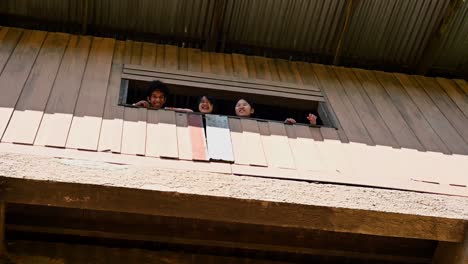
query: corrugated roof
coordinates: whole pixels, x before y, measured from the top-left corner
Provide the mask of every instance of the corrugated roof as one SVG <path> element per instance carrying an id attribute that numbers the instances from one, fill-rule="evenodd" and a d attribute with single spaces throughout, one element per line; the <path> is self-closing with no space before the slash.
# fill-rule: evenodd
<path id="1" fill-rule="evenodd" d="M 213 21 L 217 21 L 213 14 L 216 9 L 215 0 L 92 0 L 74 1 L 52 0 L 35 1 L 31 0 L 3 0 L 0 4 L 0 13 L 10 15 L 2 24 L 18 26 L 32 26 L 14 18 L 32 18 L 60 23 L 60 27 L 49 24 L 33 23 L 34 28 L 75 32 L 81 29 L 81 24 L 86 13 L 89 33 L 116 37 L 137 39 L 144 34 L 153 36 L 156 42 L 175 44 L 182 46 L 203 47 L 210 33 Z M 348 1 L 338 0 L 319 0 L 315 1 L 303 0 L 225 0 L 224 13 L 217 46 L 219 50 L 223 49 L 227 51 L 272 56 L 279 56 L 325 63 L 331 63 L 335 51 L 337 39 L 342 29 Z M 420 59 L 432 33 L 437 28 L 446 12 L 451 0 L 360 0 L 349 24 L 349 29 L 343 38 L 342 57 L 347 65 L 370 66 L 376 67 L 388 65 L 397 66 L 403 69 L 413 69 Z M 464 1 L 455 16 L 441 45 L 436 52 L 433 68 L 453 74 L 468 62 L 468 2 Z M 83 10 L 87 6 L 87 13 Z"/>

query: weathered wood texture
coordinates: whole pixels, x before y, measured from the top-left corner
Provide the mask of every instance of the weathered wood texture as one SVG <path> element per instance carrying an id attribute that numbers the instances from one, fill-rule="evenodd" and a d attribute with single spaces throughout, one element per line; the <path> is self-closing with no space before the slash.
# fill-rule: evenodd
<path id="1" fill-rule="evenodd" d="M 8 142 L 80 149 L 194 161 L 220 160 L 232 162 L 233 173 L 239 174 L 356 184 L 462 195 L 468 195 L 468 154 L 468 99 L 466 81 L 452 80 L 342 68 L 235 54 L 220 54 L 156 44 L 52 33 L 1 27 L 0 32 L 0 88 L 3 92 L 0 98 L 0 134 L 2 142 Z M 121 78 L 140 74 L 142 81 L 157 78 L 176 80 L 174 84 L 191 85 L 193 81 L 203 81 L 195 85 L 206 88 L 229 87 L 236 91 L 254 89 L 304 98 L 323 94 L 338 129 L 321 129 L 248 119 L 228 118 L 223 124 L 223 130 L 209 124 L 206 138 L 201 116 L 180 114 L 172 111 L 139 111 L 118 105 Z"/>

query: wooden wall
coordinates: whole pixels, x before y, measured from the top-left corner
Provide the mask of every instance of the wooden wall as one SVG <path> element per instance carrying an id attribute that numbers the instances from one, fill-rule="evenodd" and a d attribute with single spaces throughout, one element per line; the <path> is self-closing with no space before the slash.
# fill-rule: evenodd
<path id="1" fill-rule="evenodd" d="M 192 139 L 194 133 L 203 139 L 198 126 L 190 123 L 190 116 L 169 111 L 150 111 L 143 109 L 126 108 L 117 105 L 123 63 L 258 79 L 307 84 L 322 89 L 338 121 L 339 129 L 292 126 L 274 122 L 261 122 L 231 118 L 229 124 L 234 158 L 231 173 L 328 181 L 468 195 L 468 86 L 465 80 L 453 80 L 328 66 L 236 54 L 212 53 L 166 45 L 46 32 L 2 27 L 0 31 L 0 135 L 2 143 L 11 143 L 112 152 L 133 155 L 164 157 L 189 160 L 207 160 L 198 151 L 206 148 L 201 141 Z M 155 133 L 165 137 L 151 137 Z"/>

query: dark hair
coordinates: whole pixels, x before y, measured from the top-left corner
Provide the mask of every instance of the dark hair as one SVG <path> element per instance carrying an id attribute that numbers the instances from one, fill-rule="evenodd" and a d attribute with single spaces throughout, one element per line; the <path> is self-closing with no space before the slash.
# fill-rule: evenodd
<path id="1" fill-rule="evenodd" d="M 163 93 L 166 98 L 167 98 L 169 94 L 169 90 L 167 86 L 162 82 L 158 80 L 154 80 L 156 81 L 151 81 L 148 86 L 147 92 L 147 96 L 150 97 L 151 97 L 152 93 L 156 91 L 159 91 Z"/>
<path id="2" fill-rule="evenodd" d="M 203 96 L 199 96 L 197 99 L 197 108 L 198 106 L 201 102 L 202 98 L 204 97 L 214 106 L 216 102 L 216 100 L 213 96 L 201 95 Z"/>
<path id="3" fill-rule="evenodd" d="M 237 100 L 239 101 L 236 101 L 236 106 L 237 104 L 240 100 L 244 100 L 245 101 L 249 104 L 252 109 L 254 109 L 254 105 L 253 101 L 248 98 L 244 97 L 242 97 Z"/>

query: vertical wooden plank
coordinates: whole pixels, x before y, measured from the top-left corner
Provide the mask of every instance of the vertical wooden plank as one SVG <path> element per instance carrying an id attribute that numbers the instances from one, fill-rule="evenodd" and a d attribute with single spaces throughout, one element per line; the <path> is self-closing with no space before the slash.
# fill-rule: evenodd
<path id="1" fill-rule="evenodd" d="M 190 160 L 192 160 L 193 157 L 192 152 L 192 146 L 189 128 L 188 125 L 188 118 L 186 113 L 175 113 L 176 117 L 177 140 L 179 156 L 179 159 Z"/>
<path id="2" fill-rule="evenodd" d="M 352 168 L 349 160 L 346 156 L 343 149 L 343 145 L 340 141 L 340 139 L 336 129 L 332 128 L 320 127 L 322 128 L 311 128 L 310 130 L 313 138 L 314 138 L 321 157 L 324 162 L 324 165 L 328 173 L 332 175 L 343 176 L 348 176 L 352 175 Z"/>
<path id="3" fill-rule="evenodd" d="M 255 57 L 251 56 L 247 56 L 246 58 L 247 58 L 248 78 L 254 79 L 257 78 L 256 68 L 255 61 Z"/>
<path id="4" fill-rule="evenodd" d="M 161 136 L 159 130 L 159 115 L 160 111 L 152 110 L 151 110 L 147 112 L 147 122 L 146 141 L 145 154 L 146 156 L 159 157 L 160 153 L 160 138 Z"/>
<path id="5" fill-rule="evenodd" d="M 413 131 L 424 148 L 429 151 L 442 152 L 448 154 L 450 151 L 435 132 L 406 92 L 394 75 L 382 72 L 377 72 L 378 79 L 389 95 L 394 105 L 400 112 L 409 126 Z"/>
<path id="6" fill-rule="evenodd" d="M 315 90 L 320 90 L 324 96 L 327 102 L 324 106 L 325 107 L 329 108 L 330 111 L 327 111 L 327 116 L 336 128 L 342 142 L 349 142 L 346 134 L 343 128 L 334 111 L 333 106 L 327 96 L 325 92 L 323 92 L 324 88 L 320 86 L 318 79 L 310 64 L 302 62 L 297 62 L 294 64 L 297 68 L 298 74 L 297 80 L 299 78 L 301 83 L 305 84 L 305 87 L 310 87 Z"/>
<path id="7" fill-rule="evenodd" d="M 458 107 L 464 114 L 467 119 L 468 117 L 468 94 L 465 94 L 455 82 L 451 80 L 443 78 L 436 78 L 437 82 Z"/>
<path id="8" fill-rule="evenodd" d="M 3 90 L 0 99 L 0 138 L 2 138 L 21 92 L 27 79 L 47 33 L 40 31 L 25 31 L 20 41 L 11 55 L 0 77 L 0 86 Z"/>
<path id="9" fill-rule="evenodd" d="M 363 123 L 368 133 L 376 145 L 383 145 L 385 146 L 400 147 L 382 119 L 376 108 L 365 92 L 364 92 L 360 82 L 354 74 L 352 70 L 339 67 L 333 67 L 332 69 L 334 70 L 343 87 L 347 87 L 344 90 L 353 106 Z"/>
<path id="10" fill-rule="evenodd" d="M 421 76 L 416 76 L 414 77 L 420 85 L 426 92 L 433 101 L 428 103 L 435 104 L 443 115 L 450 123 L 453 127 L 463 139 L 465 143 L 468 143 L 468 120 L 460 110 L 458 107 L 447 94 L 439 85 L 434 78 L 425 77 Z M 467 103 L 468 101 L 468 97 L 465 97 Z"/>
<path id="11" fill-rule="evenodd" d="M 146 155 L 151 156 L 173 158 L 178 158 L 178 144 L 176 122 L 175 115 L 175 111 L 159 110 L 153 110 L 148 111 L 147 130 Z"/>
<path id="12" fill-rule="evenodd" d="M 178 69 L 180 70 L 187 71 L 188 69 L 188 50 L 185 48 L 179 48 L 178 65 Z"/>
<path id="13" fill-rule="evenodd" d="M 225 74 L 229 76 L 232 76 L 234 73 L 233 59 L 231 54 L 224 54 L 224 58 Z"/>
<path id="14" fill-rule="evenodd" d="M 247 64 L 246 57 L 245 55 L 237 54 L 232 54 L 233 70 L 233 72 L 234 76 L 242 78 L 249 78 L 249 70 Z M 256 76 L 252 77 L 255 78 L 255 77 Z"/>
<path id="15" fill-rule="evenodd" d="M 221 75 L 225 75 L 226 73 L 224 59 L 224 54 L 220 53 L 215 53 L 213 52 L 209 54 L 210 58 L 210 63 L 211 73 Z"/>
<path id="16" fill-rule="evenodd" d="M 71 126 L 66 146 L 69 148 L 92 150 L 97 150 L 104 108 L 107 89 L 112 62 L 115 40 L 113 39 L 100 38 L 94 37 L 88 61 L 86 67 Z"/>
<path id="17" fill-rule="evenodd" d="M 203 124 L 202 115 L 194 114 L 188 114 L 188 121 L 190 137 L 192 148 L 192 156 L 193 160 L 205 161 L 209 160 L 206 143 L 205 132 Z"/>
<path id="18" fill-rule="evenodd" d="M 292 169 L 296 169 L 291 151 L 288 140 L 284 124 L 276 122 L 259 122 L 259 127 L 263 145 L 265 153 L 269 166 L 272 167 Z"/>
<path id="19" fill-rule="evenodd" d="M 203 71 L 202 70 L 202 54 L 200 50 L 198 49 L 189 48 L 188 50 L 187 48 L 188 56 L 188 71 L 199 72 Z"/>
<path id="20" fill-rule="evenodd" d="M 238 118 L 229 118 L 229 129 L 230 129 L 232 145 L 234 158 L 234 162 L 237 164 L 249 165 L 249 161 L 248 157 L 244 151 L 243 153 L 243 138 L 241 120 Z"/>
<path id="21" fill-rule="evenodd" d="M 164 68 L 165 66 L 165 45 L 157 44 L 156 46 L 157 51 L 156 62 L 156 67 L 159 68 Z"/>
<path id="22" fill-rule="evenodd" d="M 36 145 L 60 147 L 65 147 L 66 142 L 80 88 L 91 44 L 91 37 L 77 36 L 72 36 L 66 50 L 56 77 L 55 82 L 48 100 L 44 115 L 41 122 L 34 144 Z"/>
<path id="23" fill-rule="evenodd" d="M 23 89 L 12 116 L 9 124 L 2 139 L 3 142 L 10 142 L 26 144 L 33 144 L 37 132 L 54 82 L 66 47 L 69 40 L 69 35 L 60 33 L 49 33 L 44 43 Z"/>
<path id="24" fill-rule="evenodd" d="M 309 127 L 301 125 L 286 125 L 285 127 L 289 143 L 291 150 L 297 169 L 302 170 L 307 170 L 316 171 L 323 170 L 323 165 L 313 138 L 310 131 Z"/>
<path id="25" fill-rule="evenodd" d="M 265 155 L 259 128 L 258 122 L 254 120 L 246 119 L 241 119 L 242 131 L 242 136 L 243 140 L 241 150 L 242 155 L 248 157 L 249 163 L 250 165 L 261 166 L 267 166 L 266 156 Z"/>
<path id="26" fill-rule="evenodd" d="M 141 65 L 145 66 L 154 67 L 156 63 L 156 56 L 157 48 L 155 44 L 153 43 L 149 43 L 145 42 L 143 43 L 142 52 Z"/>
<path id="27" fill-rule="evenodd" d="M 385 90 L 379 82 L 373 72 L 358 69 L 354 69 L 354 72 L 360 81 L 365 92 L 373 103 L 376 109 L 398 143 L 398 145 L 404 148 L 410 148 L 423 151 L 424 148 L 419 141 L 398 110 Z"/>
<path id="28" fill-rule="evenodd" d="M 178 49 L 180 49 L 176 46 L 170 45 L 165 45 L 165 52 L 164 67 L 167 69 L 173 70 L 177 70 L 178 68 Z"/>
<path id="29" fill-rule="evenodd" d="M 461 79 L 454 79 L 455 83 L 457 83 L 457 84 L 462 90 L 465 94 L 466 95 L 468 95 L 468 85 L 466 81 Z"/>
<path id="30" fill-rule="evenodd" d="M 211 160 L 234 161 L 232 146 L 229 128 L 228 123 L 228 119 L 226 116 L 212 115 L 205 115 L 206 121 L 206 130 L 207 144 L 209 156 Z"/>
<path id="31" fill-rule="evenodd" d="M 0 30 L 1 37 L 0 38 L 0 74 L 1 74 L 7 62 L 16 46 L 23 32 L 21 29 L 4 27 Z"/>
<path id="32" fill-rule="evenodd" d="M 322 65 L 314 64 L 303 64 L 304 67 L 311 67 L 323 89 L 322 90 L 326 96 L 347 136 L 350 141 L 359 143 L 363 143 L 371 145 L 373 144 L 372 139 L 370 138 L 366 129 L 353 106 L 336 77 L 330 70 L 330 68 Z"/>
<path id="33" fill-rule="evenodd" d="M 142 60 L 142 42 L 140 42 L 134 41 L 132 44 L 131 60 L 130 62 L 131 64 L 140 65 Z"/>
<path id="34" fill-rule="evenodd" d="M 114 52 L 113 61 L 107 93 L 99 140 L 98 151 L 110 151 L 118 154 L 121 151 L 122 135 L 124 112 L 124 107 L 118 105 L 121 85 L 121 76 L 123 59 L 125 51 L 125 42 L 121 41 L 117 41 Z"/>
<path id="35" fill-rule="evenodd" d="M 121 152 L 125 154 L 138 155 L 145 155 L 146 136 L 146 132 L 147 108 L 139 108 L 125 107 L 124 114 L 124 118 L 122 135 Z"/>
<path id="36" fill-rule="evenodd" d="M 274 62 L 276 66 L 278 72 L 279 78 L 280 81 L 284 82 L 295 83 L 297 82 L 296 78 L 293 74 L 290 68 L 289 61 L 282 59 L 275 59 Z"/>
<path id="37" fill-rule="evenodd" d="M 468 145 L 463 140 L 456 130 L 452 126 L 448 120 L 447 120 L 427 94 L 417 83 L 411 76 L 402 74 L 395 74 L 396 77 L 400 82 L 413 101 L 434 131 L 445 144 L 452 153 L 461 154 L 468 154 Z"/>
<path id="38" fill-rule="evenodd" d="M 254 58 L 256 69 L 256 77 L 260 79 L 268 80 L 272 80 L 270 69 L 269 70 L 267 58 L 263 57 L 254 56 Z"/>
<path id="39" fill-rule="evenodd" d="M 210 53 L 208 52 L 201 52 L 202 66 L 202 72 L 206 73 L 210 73 L 211 72 L 211 68 Z"/>
<path id="40" fill-rule="evenodd" d="M 274 81 L 281 81 L 281 79 L 277 68 L 276 63 L 274 59 L 267 59 L 267 68 L 268 68 L 271 75 L 271 80 Z"/>

